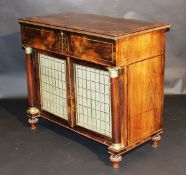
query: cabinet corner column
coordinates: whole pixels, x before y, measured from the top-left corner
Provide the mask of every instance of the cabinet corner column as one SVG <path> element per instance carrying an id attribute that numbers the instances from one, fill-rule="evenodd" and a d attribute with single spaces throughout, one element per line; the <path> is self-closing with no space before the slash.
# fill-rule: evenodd
<path id="1" fill-rule="evenodd" d="M 113 68 L 109 68 L 110 82 L 111 98 L 111 102 L 112 120 L 112 144 L 109 148 L 110 151 L 116 153 L 110 153 L 110 160 L 112 163 L 113 168 L 119 168 L 120 162 L 122 161 L 122 157 L 121 156 L 118 152 L 123 148 L 123 145 L 121 143 L 121 133 L 120 114 L 120 101 L 119 82 L 119 78 L 120 70 L 123 68 L 119 67 L 115 67 Z"/>
<path id="2" fill-rule="evenodd" d="M 37 117 L 39 117 L 39 109 L 37 109 L 35 100 L 36 100 L 35 82 L 35 74 L 33 61 L 32 54 L 32 48 L 30 47 L 25 47 L 26 64 L 27 80 L 28 99 L 28 101 L 29 107 L 27 111 L 27 114 L 29 117 L 28 123 L 29 122 L 31 126 L 31 129 L 36 129 L 36 124 L 38 121 Z"/>

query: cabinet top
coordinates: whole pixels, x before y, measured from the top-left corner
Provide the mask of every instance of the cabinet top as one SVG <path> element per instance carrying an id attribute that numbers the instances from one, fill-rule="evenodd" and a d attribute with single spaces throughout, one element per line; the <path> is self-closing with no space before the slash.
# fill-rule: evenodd
<path id="1" fill-rule="evenodd" d="M 39 26 L 51 27 L 53 28 L 71 31 L 87 34 L 89 34 L 111 38 L 117 38 L 128 35 L 132 35 L 138 33 L 143 33 L 150 30 L 150 31 L 170 28 L 170 24 L 166 23 L 155 23 L 144 21 L 132 19 L 119 18 L 89 14 L 69 13 L 57 13 L 59 14 L 54 14 L 46 16 L 39 16 L 24 18 L 17 20 L 21 23 L 31 24 Z"/>

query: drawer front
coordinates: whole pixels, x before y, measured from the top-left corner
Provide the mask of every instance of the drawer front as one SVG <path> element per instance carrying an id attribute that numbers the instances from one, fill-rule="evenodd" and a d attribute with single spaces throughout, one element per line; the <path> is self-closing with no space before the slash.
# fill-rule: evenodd
<path id="1" fill-rule="evenodd" d="M 104 64 L 114 65 L 115 63 L 115 41 L 108 39 L 100 38 L 72 32 L 66 31 L 57 30 L 57 29 L 42 28 L 30 26 L 22 26 L 22 39 L 23 45 L 26 45 L 39 49 L 51 51 L 69 56 L 97 63 Z"/>
<path id="2" fill-rule="evenodd" d="M 60 51 L 59 45 L 58 47 L 58 40 L 60 40 L 59 36 L 58 36 L 60 33 L 54 30 L 41 28 L 35 27 L 26 26 L 22 26 L 22 41 L 23 45 L 30 45 L 28 46 L 33 47 L 39 49 L 53 51 L 59 50 Z"/>
<path id="3" fill-rule="evenodd" d="M 90 60 L 90 61 L 95 59 L 100 60 L 104 60 L 110 62 L 114 62 L 114 44 L 111 42 L 104 41 L 100 40 L 96 40 L 96 39 L 85 36 L 80 35 L 76 34 L 72 34 L 70 38 L 70 52 L 74 54 L 74 56 L 76 56 L 85 59 Z"/>

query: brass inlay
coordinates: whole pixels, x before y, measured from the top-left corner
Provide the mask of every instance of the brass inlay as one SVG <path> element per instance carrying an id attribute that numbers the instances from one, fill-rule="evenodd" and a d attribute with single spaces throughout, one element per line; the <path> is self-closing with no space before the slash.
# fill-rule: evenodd
<path id="1" fill-rule="evenodd" d="M 63 51 L 68 52 L 69 50 L 69 44 L 68 37 L 65 35 L 66 34 L 61 31 L 61 33 L 57 35 L 57 41 L 56 42 L 57 46 L 56 44 L 57 49 Z"/>

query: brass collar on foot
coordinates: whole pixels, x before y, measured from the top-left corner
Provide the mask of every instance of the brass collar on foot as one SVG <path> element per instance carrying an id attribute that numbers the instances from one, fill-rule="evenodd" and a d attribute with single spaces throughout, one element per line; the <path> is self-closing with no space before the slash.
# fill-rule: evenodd
<path id="1" fill-rule="evenodd" d="M 122 143 L 118 143 L 116 144 L 112 144 L 109 148 L 109 149 L 118 151 L 124 148 L 124 145 L 120 144 Z"/>
<path id="2" fill-rule="evenodd" d="M 28 114 L 33 115 L 40 113 L 39 112 L 39 111 L 36 107 L 32 107 L 28 109 L 27 112 Z"/>

